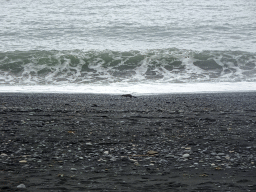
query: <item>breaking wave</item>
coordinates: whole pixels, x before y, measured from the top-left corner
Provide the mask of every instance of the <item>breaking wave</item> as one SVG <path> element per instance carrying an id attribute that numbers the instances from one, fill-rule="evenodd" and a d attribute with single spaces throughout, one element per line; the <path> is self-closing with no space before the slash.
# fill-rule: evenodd
<path id="1" fill-rule="evenodd" d="M 165 49 L 138 51 L 121 52 L 109 50 L 99 51 L 95 50 L 87 51 L 78 50 L 62 51 L 53 50 L 49 51 L 38 50 L 24 51 L 0 52 L 0 84 L 5 85 L 51 85 L 103 83 L 130 82 L 151 83 L 149 82 L 178 83 L 203 82 L 238 82 L 245 81 L 252 82 L 256 81 L 256 53 L 252 53 L 239 51 L 200 51 L 184 50 L 172 48 L 173 49 Z"/>

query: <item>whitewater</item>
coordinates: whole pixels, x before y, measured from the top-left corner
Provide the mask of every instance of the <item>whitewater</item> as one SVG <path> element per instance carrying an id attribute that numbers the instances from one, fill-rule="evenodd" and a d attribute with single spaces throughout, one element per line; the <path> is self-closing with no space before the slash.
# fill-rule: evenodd
<path id="1" fill-rule="evenodd" d="M 71 93 L 106 93 L 114 94 L 131 93 L 136 95 L 145 94 L 180 93 L 247 91 L 256 91 L 256 2 L 251 0 L 245 2 L 241 0 L 210 1 L 202 0 L 179 1 L 155 0 L 127 1 L 92 0 L 88 1 L 78 0 L 71 1 L 63 0 L 49 1 L 51 0 L 38 1 L 26 0 L 22 1 L 14 0 L 1 2 L 0 13 L 0 92 Z"/>

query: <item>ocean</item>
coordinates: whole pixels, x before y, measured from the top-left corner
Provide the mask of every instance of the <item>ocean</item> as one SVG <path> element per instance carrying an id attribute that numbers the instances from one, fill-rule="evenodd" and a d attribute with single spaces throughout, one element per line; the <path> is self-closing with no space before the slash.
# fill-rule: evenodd
<path id="1" fill-rule="evenodd" d="M 146 94 L 180 93 L 256 91 L 256 0 L 251 0 L 246 1 L 238 0 L 136 0 L 127 1 L 95 0 L 56 0 L 52 1 L 48 0 L 35 1 L 29 0 L 2 0 L 0 9 L 0 92 L 71 93 L 93 93 L 116 94 L 128 93 L 137 95 Z"/>

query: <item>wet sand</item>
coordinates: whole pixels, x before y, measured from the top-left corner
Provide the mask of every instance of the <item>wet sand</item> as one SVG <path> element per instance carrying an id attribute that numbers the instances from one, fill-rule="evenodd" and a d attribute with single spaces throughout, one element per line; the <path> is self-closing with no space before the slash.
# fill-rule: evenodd
<path id="1" fill-rule="evenodd" d="M 245 93 L 183 94 L 129 97 L 117 95 L 69 94 L 36 94 L 0 93 L 0 191 L 91 191 L 252 191 L 256 191 L 256 92 Z"/>

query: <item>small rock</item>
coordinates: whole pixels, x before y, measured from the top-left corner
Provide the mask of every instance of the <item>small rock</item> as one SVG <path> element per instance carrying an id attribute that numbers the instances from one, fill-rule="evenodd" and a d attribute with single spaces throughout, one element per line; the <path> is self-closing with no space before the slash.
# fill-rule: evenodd
<path id="1" fill-rule="evenodd" d="M 19 163 L 27 163 L 27 161 L 26 160 L 23 160 L 19 161 Z"/>
<path id="2" fill-rule="evenodd" d="M 109 151 L 104 151 L 104 154 L 107 155 L 109 154 Z"/>
<path id="3" fill-rule="evenodd" d="M 171 154 L 168 154 L 164 157 L 169 158 L 174 158 L 175 156 Z"/>
<path id="4" fill-rule="evenodd" d="M 16 187 L 18 188 L 25 188 L 27 187 L 23 184 L 21 184 Z"/>
<path id="5" fill-rule="evenodd" d="M 159 153 L 155 151 L 150 150 L 152 151 L 150 151 L 146 152 L 150 155 L 155 155 Z"/>
<path id="6" fill-rule="evenodd" d="M 113 157 L 109 160 L 112 161 L 116 161 L 116 159 L 117 158 Z"/>
<path id="7" fill-rule="evenodd" d="M 77 169 L 75 168 L 71 168 L 71 171 L 77 171 Z"/>
<path id="8" fill-rule="evenodd" d="M 87 142 L 86 145 L 91 146 L 92 146 L 92 143 L 91 142 Z"/>
<path id="9" fill-rule="evenodd" d="M 229 157 L 231 156 L 227 155 L 224 157 L 228 160 L 231 158 Z"/>
<path id="10" fill-rule="evenodd" d="M 128 159 L 133 162 L 137 162 L 137 160 L 135 159 L 130 159 L 132 158 Z"/>
<path id="11" fill-rule="evenodd" d="M 183 154 L 182 158 L 183 156 L 183 158 L 187 158 L 191 155 L 189 154 Z"/>
<path id="12" fill-rule="evenodd" d="M 2 152 L 1 156 L 9 156 L 7 154 L 3 153 Z"/>

